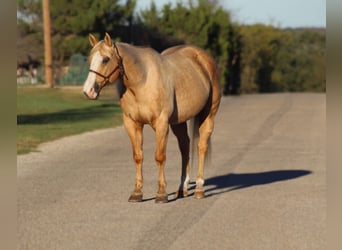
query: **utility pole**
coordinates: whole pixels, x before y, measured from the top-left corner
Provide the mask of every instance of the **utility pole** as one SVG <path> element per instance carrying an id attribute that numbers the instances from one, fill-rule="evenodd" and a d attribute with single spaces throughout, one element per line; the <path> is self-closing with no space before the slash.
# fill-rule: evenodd
<path id="1" fill-rule="evenodd" d="M 53 80 L 52 56 L 51 41 L 51 34 L 50 13 L 50 8 L 49 0 L 43 0 L 42 4 L 43 10 L 43 23 L 44 29 L 43 27 L 44 35 L 44 46 L 45 54 L 44 52 L 45 60 L 45 82 L 47 87 L 52 88 L 54 87 Z"/>

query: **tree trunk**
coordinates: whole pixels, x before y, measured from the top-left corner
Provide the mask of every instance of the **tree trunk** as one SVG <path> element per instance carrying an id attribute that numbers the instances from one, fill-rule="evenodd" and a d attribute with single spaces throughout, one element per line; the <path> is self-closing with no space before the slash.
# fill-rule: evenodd
<path id="1" fill-rule="evenodd" d="M 48 87 L 52 88 L 54 87 L 53 78 L 52 57 L 51 44 L 51 32 L 50 17 L 49 0 L 43 0 L 43 5 L 42 3 L 43 9 L 43 17 L 44 35 L 44 39 L 45 55 L 44 53 L 45 59 L 45 83 Z"/>

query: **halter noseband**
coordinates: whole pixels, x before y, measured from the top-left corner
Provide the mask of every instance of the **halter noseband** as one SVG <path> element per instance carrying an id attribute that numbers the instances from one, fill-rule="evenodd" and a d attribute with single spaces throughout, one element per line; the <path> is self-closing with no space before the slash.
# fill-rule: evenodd
<path id="1" fill-rule="evenodd" d="M 116 45 L 116 43 L 114 43 L 114 47 L 116 51 L 117 61 L 118 59 L 118 65 L 106 76 L 94 70 L 90 69 L 89 68 L 89 72 L 92 72 L 101 77 L 104 79 L 103 82 L 105 84 L 109 83 L 110 82 L 109 80 L 112 75 L 118 70 L 120 71 L 120 77 L 125 76 L 127 80 L 128 78 L 124 70 L 123 61 L 122 63 L 122 58 L 119 53 L 119 51 Z"/>

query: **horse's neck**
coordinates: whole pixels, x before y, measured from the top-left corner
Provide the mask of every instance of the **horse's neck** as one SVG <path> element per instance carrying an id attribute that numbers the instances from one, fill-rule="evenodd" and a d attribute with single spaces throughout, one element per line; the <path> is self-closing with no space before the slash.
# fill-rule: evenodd
<path id="1" fill-rule="evenodd" d="M 124 71 L 125 73 L 122 78 L 123 82 L 123 83 L 127 88 L 131 88 L 133 89 L 137 87 L 137 85 L 141 84 L 141 83 L 145 82 L 146 74 L 146 70 L 144 66 L 140 57 L 140 54 L 134 46 L 124 43 L 118 43 L 118 47 L 121 58 L 122 57 L 123 61 Z"/>

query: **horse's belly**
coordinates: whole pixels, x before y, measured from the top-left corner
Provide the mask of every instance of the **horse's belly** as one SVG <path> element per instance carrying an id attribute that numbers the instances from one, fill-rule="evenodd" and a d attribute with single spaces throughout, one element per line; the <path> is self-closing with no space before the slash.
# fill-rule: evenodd
<path id="1" fill-rule="evenodd" d="M 195 116 L 204 108 L 207 103 L 209 96 L 210 92 L 210 88 L 200 84 L 191 88 L 191 87 L 186 88 L 186 86 L 181 87 L 183 88 L 176 89 L 174 104 L 174 116 L 173 123 L 180 123 L 186 121 Z"/>

